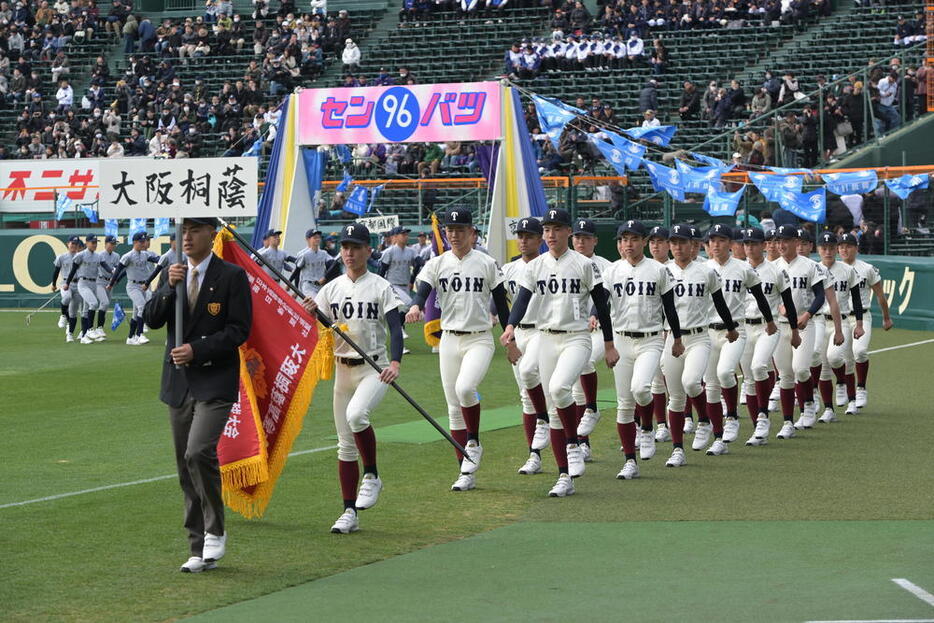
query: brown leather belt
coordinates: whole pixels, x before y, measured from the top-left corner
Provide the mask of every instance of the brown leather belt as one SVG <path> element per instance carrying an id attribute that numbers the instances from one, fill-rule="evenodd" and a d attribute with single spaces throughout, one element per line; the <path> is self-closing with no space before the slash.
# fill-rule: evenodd
<path id="1" fill-rule="evenodd" d="M 351 358 L 335 357 L 336 361 L 341 364 L 350 367 L 354 367 L 362 365 L 367 362 L 362 358 Z M 372 359 L 377 362 L 378 356 L 373 356 Z"/>

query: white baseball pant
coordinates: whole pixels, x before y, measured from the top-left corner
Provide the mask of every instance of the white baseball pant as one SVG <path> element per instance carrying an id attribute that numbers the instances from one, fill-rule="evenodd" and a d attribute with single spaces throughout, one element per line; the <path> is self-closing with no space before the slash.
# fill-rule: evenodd
<path id="1" fill-rule="evenodd" d="M 143 312 L 147 299 L 145 294 L 140 284 L 129 282 L 126 287 L 126 293 L 131 300 L 133 305 L 133 310 L 132 317 L 138 319 L 142 319 Z"/>
<path id="2" fill-rule="evenodd" d="M 537 414 L 526 390 L 533 388 L 541 383 L 538 367 L 538 358 L 540 334 L 536 329 L 527 329 L 515 328 L 515 339 L 516 345 L 522 355 L 516 365 L 511 367 L 518 386 L 523 413 L 530 414 Z M 546 392 L 545 397 L 550 412 L 554 411 L 550 397 Z"/>
<path id="3" fill-rule="evenodd" d="M 815 339 L 815 325 L 819 320 L 811 318 L 803 330 L 799 329 L 801 343 L 797 349 L 792 348 L 790 341 L 791 337 L 791 329 L 788 323 L 779 323 L 781 336 L 774 355 L 774 360 L 778 370 L 781 389 L 793 389 L 796 382 L 806 382 L 810 377 L 810 367 Z"/>
<path id="4" fill-rule="evenodd" d="M 573 391 L 574 383 L 578 380 L 591 355 L 592 344 L 590 332 L 556 333 L 542 332 L 539 339 L 539 372 L 543 387 L 556 408 L 564 409 L 574 404 Z M 550 428 L 555 429 L 564 429 L 559 417 L 550 418 Z"/>
<path id="5" fill-rule="evenodd" d="M 670 333 L 666 338 L 662 358 L 662 367 L 665 376 L 669 397 L 668 410 L 677 413 L 683 413 L 685 409 L 687 396 L 696 397 L 703 391 L 702 379 L 710 356 L 711 344 L 707 329 L 703 331 L 692 335 L 682 335 L 682 341 L 685 351 L 679 358 L 672 357 L 671 350 L 673 343 L 673 337 Z"/>
<path id="6" fill-rule="evenodd" d="M 826 345 L 826 339 L 827 325 L 822 314 L 818 314 L 817 316 L 813 317 L 811 321 L 814 325 L 814 349 L 810 364 L 812 367 L 820 365 L 826 349 L 821 347 L 822 344 Z M 831 321 L 830 326 L 830 336 L 833 336 L 833 324 Z"/>
<path id="7" fill-rule="evenodd" d="M 853 341 L 853 332 L 847 321 L 843 324 L 844 342 L 839 346 L 834 344 L 832 338 L 834 331 L 833 319 L 824 319 L 825 329 L 822 342 L 819 347 L 822 352 L 822 369 L 820 375 L 820 380 L 828 381 L 836 379 L 832 370 L 842 366 L 852 370 L 854 366 Z"/>
<path id="8" fill-rule="evenodd" d="M 92 281 L 85 279 L 79 279 L 78 286 L 78 292 L 83 302 L 81 308 L 81 313 L 85 314 L 89 311 L 96 311 L 99 307 L 99 303 L 96 292 L 96 281 Z"/>
<path id="9" fill-rule="evenodd" d="M 764 322 L 757 325 L 746 325 L 746 342 L 740 362 L 744 377 L 743 390 L 746 395 L 757 395 L 755 381 L 763 381 L 768 378 L 768 374 L 772 369 L 772 360 L 782 333 L 778 331 L 771 335 L 766 335 Z"/>
<path id="10" fill-rule="evenodd" d="M 869 348 L 872 330 L 872 317 L 870 312 L 864 310 L 863 315 L 863 323 L 864 335 L 858 339 L 853 340 L 852 349 L 855 362 L 864 363 L 868 361 L 869 357 Z M 851 316 L 846 320 L 849 326 L 849 330 L 851 337 L 856 325 L 856 320 L 855 316 Z M 847 370 L 848 374 L 853 370 Z"/>
<path id="11" fill-rule="evenodd" d="M 653 377 L 651 385 L 651 390 L 652 394 L 666 394 L 667 390 L 664 376 L 661 364 L 661 359 Z"/>
<path id="12" fill-rule="evenodd" d="M 614 332 L 614 344 L 619 354 L 619 360 L 613 369 L 617 399 L 617 423 L 624 424 L 634 422 L 634 413 L 635 405 L 645 406 L 652 403 L 652 385 L 655 374 L 658 369 L 665 343 L 664 337 L 660 334 L 653 337 L 639 338 L 628 337 Z"/>
<path id="13" fill-rule="evenodd" d="M 479 403 L 477 389 L 487 372 L 495 350 L 493 338 L 490 331 L 486 331 L 464 335 L 456 335 L 446 330 L 442 335 L 439 347 L 440 371 L 443 389 L 448 409 L 450 430 L 466 430 L 466 425 L 460 408 L 474 406 Z"/>
<path id="14" fill-rule="evenodd" d="M 736 386 L 736 379 L 735 372 L 738 367 L 745 347 L 746 339 L 745 325 L 741 322 L 736 330 L 739 334 L 738 338 L 732 343 L 727 340 L 727 330 L 708 329 L 711 345 L 711 352 L 704 375 L 704 379 L 706 386 L 706 395 L 708 403 L 719 403 L 721 399 L 721 388 L 731 388 Z"/>
<path id="15" fill-rule="evenodd" d="M 596 364 L 605 358 L 605 347 L 602 330 L 598 329 L 590 333 L 592 344 L 591 354 L 581 374 L 591 374 L 596 372 Z M 573 386 L 572 393 L 575 404 L 585 404 L 586 400 L 582 385 L 579 378 Z"/>
<path id="16" fill-rule="evenodd" d="M 370 414 L 383 399 L 389 386 L 379 380 L 379 373 L 369 365 L 349 366 L 336 362 L 333 395 L 333 411 L 338 440 L 338 460 L 343 461 L 355 461 L 359 458 L 354 433 L 362 432 L 370 425 Z"/>

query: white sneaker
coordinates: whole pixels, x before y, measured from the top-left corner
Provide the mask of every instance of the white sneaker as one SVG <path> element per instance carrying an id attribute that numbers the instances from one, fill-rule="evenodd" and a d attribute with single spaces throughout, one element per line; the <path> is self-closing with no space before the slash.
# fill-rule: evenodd
<path id="1" fill-rule="evenodd" d="M 143 345 L 149 343 L 150 341 L 146 336 L 141 334 L 137 338 L 137 345 Z"/>
<path id="2" fill-rule="evenodd" d="M 696 428 L 695 421 L 691 418 L 685 418 L 683 429 L 683 434 L 689 434 L 694 433 Z"/>
<path id="3" fill-rule="evenodd" d="M 57 325 L 59 329 L 64 329 L 67 325 L 67 319 L 64 315 L 60 315 Z"/>
<path id="4" fill-rule="evenodd" d="M 79 340 L 80 344 L 93 344 L 94 340 L 87 336 L 87 334 L 82 334 Z"/>
<path id="5" fill-rule="evenodd" d="M 692 445 L 692 449 L 695 451 L 703 450 L 708 444 L 713 433 L 712 424 L 708 422 L 698 424 L 696 428 L 695 435 Z"/>
<path id="6" fill-rule="evenodd" d="M 403 328 L 403 339 L 408 339 L 409 337 L 409 336 L 405 330 Z"/>
<path id="7" fill-rule="evenodd" d="M 600 412 L 590 409 L 586 409 L 577 428 L 577 436 L 589 436 L 593 431 L 601 416 Z"/>
<path id="8" fill-rule="evenodd" d="M 623 468 L 618 474 L 616 479 L 623 479 L 628 480 L 638 478 L 640 474 L 639 466 L 634 459 L 628 459 L 625 463 Z"/>
<path id="9" fill-rule="evenodd" d="M 206 532 L 204 536 L 204 543 L 202 557 L 205 562 L 210 562 L 220 560 L 225 554 L 226 536 L 226 532 L 220 536 L 215 535 Z"/>
<path id="10" fill-rule="evenodd" d="M 411 350 L 406 347 L 404 347 L 403 350 L 403 355 L 411 354 Z"/>
<path id="11" fill-rule="evenodd" d="M 532 441 L 531 448 L 535 450 L 541 450 L 547 448 L 550 444 L 550 427 L 549 422 L 541 419 L 536 419 L 536 426 Z"/>
<path id="12" fill-rule="evenodd" d="M 845 413 L 847 415 L 856 415 L 859 413 L 859 409 L 857 406 L 856 401 L 849 401 L 846 408 Z"/>
<path id="13" fill-rule="evenodd" d="M 729 449 L 727 444 L 721 439 L 715 439 L 712 445 L 707 449 L 706 454 L 712 456 L 716 456 L 730 453 L 729 452 Z"/>
<path id="14" fill-rule="evenodd" d="M 823 413 L 818 420 L 819 422 L 824 423 L 831 423 L 837 421 L 837 418 L 834 411 L 832 407 L 826 407 Z"/>
<path id="15" fill-rule="evenodd" d="M 148 325 L 144 325 L 143 330 L 143 332 L 144 334 L 149 332 L 149 328 Z"/>
<path id="16" fill-rule="evenodd" d="M 330 532 L 337 534 L 348 534 L 359 530 L 359 523 L 357 515 L 354 509 L 347 508 L 332 526 Z"/>
<path id="17" fill-rule="evenodd" d="M 549 497 L 566 497 L 574 494 L 575 491 L 572 477 L 568 474 L 560 474 L 555 484 L 551 489 L 548 494 Z"/>
<path id="18" fill-rule="evenodd" d="M 753 437 L 750 438 L 750 441 L 757 439 L 758 443 L 750 443 L 748 440 L 746 445 L 767 445 L 770 431 L 770 422 L 769 418 L 760 415 L 757 420 Z"/>
<path id="19" fill-rule="evenodd" d="M 453 491 L 467 491 L 475 488 L 475 478 L 474 474 L 460 474 L 450 489 Z"/>
<path id="20" fill-rule="evenodd" d="M 126 344 L 129 345 L 134 346 L 138 345 L 138 342 L 136 336 L 134 336 L 126 339 Z"/>
<path id="21" fill-rule="evenodd" d="M 746 395 L 744 391 L 741 391 L 739 397 L 739 404 L 741 405 L 745 405 L 746 403 Z"/>
<path id="22" fill-rule="evenodd" d="M 431 350 L 432 354 L 439 354 L 440 351 L 439 348 L 435 346 Z"/>
<path id="23" fill-rule="evenodd" d="M 671 435 L 669 430 L 666 424 L 658 424 L 655 434 L 655 441 L 659 443 L 671 442 Z"/>
<path id="24" fill-rule="evenodd" d="M 791 421 L 785 420 L 780 430 L 776 436 L 779 439 L 788 439 L 792 438 L 796 436 L 795 428 Z"/>
<path id="25" fill-rule="evenodd" d="M 67 331 L 66 330 L 65 337 L 65 342 L 68 343 L 72 343 L 76 340 L 75 339 L 72 333 Z"/>
<path id="26" fill-rule="evenodd" d="M 573 478 L 578 477 L 584 474 L 586 467 L 583 458 L 583 452 L 578 444 L 567 444 L 566 453 L 567 451 L 568 467 L 569 474 Z"/>
<path id="27" fill-rule="evenodd" d="M 217 567 L 216 562 L 205 562 L 202 558 L 198 557 L 192 556 L 182 565 L 179 570 L 184 573 L 199 573 L 203 571 L 214 569 Z"/>
<path id="28" fill-rule="evenodd" d="M 639 440 L 639 444 L 640 460 L 649 460 L 655 455 L 656 449 L 654 434 L 650 431 L 642 431 Z"/>
<path id="29" fill-rule="evenodd" d="M 541 457 L 536 452 L 532 452 L 526 462 L 518 470 L 518 474 L 531 475 L 541 473 L 542 469 Z"/>
<path id="30" fill-rule="evenodd" d="M 666 462 L 666 466 L 671 467 L 678 467 L 682 466 L 686 464 L 686 459 L 685 454 L 682 448 L 674 448 L 670 457 Z"/>
<path id="31" fill-rule="evenodd" d="M 777 378 L 776 382 L 770 394 L 768 404 L 768 411 L 773 412 L 777 410 L 780 399 L 780 388 L 779 383 Z"/>
<path id="32" fill-rule="evenodd" d="M 857 388 L 856 393 L 856 398 L 855 402 L 857 407 L 861 409 L 866 407 L 868 402 L 868 391 L 864 388 Z"/>
<path id="33" fill-rule="evenodd" d="M 105 333 L 103 329 L 101 328 L 97 328 L 93 339 L 98 342 L 105 341 L 107 338 Z"/>
<path id="34" fill-rule="evenodd" d="M 740 428 L 740 422 L 738 418 L 729 417 L 725 419 L 724 426 L 723 441 L 727 443 L 735 442 L 738 437 Z"/>
<path id="35" fill-rule="evenodd" d="M 820 410 L 822 403 L 818 389 L 815 389 L 812 396 L 812 401 L 811 401 L 814 405 L 814 411 L 815 413 Z"/>
<path id="36" fill-rule="evenodd" d="M 772 398 L 770 397 L 767 405 L 767 409 L 769 413 L 775 412 L 778 408 L 778 399 Z"/>
<path id="37" fill-rule="evenodd" d="M 841 383 L 837 383 L 835 389 L 835 400 L 836 406 L 845 406 L 848 401 L 846 385 Z"/>
<path id="38" fill-rule="evenodd" d="M 583 457 L 584 462 L 588 463 L 593 461 L 592 454 L 592 450 L 590 444 L 582 442 L 580 446 Z"/>
<path id="39" fill-rule="evenodd" d="M 799 430 L 809 429 L 813 427 L 816 421 L 816 415 L 813 411 L 814 403 L 805 403 L 805 408 L 801 411 L 799 419 L 794 423 L 794 427 Z"/>
<path id="40" fill-rule="evenodd" d="M 476 472 L 479 466 L 483 452 L 482 446 L 475 440 L 469 440 L 465 446 L 466 454 L 473 462 L 464 459 L 461 463 L 461 470 L 462 474 L 472 474 Z"/>
<path id="41" fill-rule="evenodd" d="M 746 446 L 758 446 L 765 445 L 765 440 L 756 436 L 754 433 L 745 443 Z"/>
<path id="42" fill-rule="evenodd" d="M 372 507 L 377 503 L 383 484 L 381 479 L 371 474 L 364 474 L 355 503 L 355 507 L 359 510 L 364 510 Z"/>

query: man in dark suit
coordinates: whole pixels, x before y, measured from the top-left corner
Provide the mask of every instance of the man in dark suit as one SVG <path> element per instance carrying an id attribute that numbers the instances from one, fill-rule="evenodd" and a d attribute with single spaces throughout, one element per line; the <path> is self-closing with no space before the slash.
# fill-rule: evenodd
<path id="1" fill-rule="evenodd" d="M 167 324 L 167 339 L 163 367 L 160 399 L 168 405 L 174 441 L 178 474 L 185 501 L 185 526 L 188 530 L 191 556 L 181 567 L 181 572 L 198 572 L 213 568 L 225 552 L 226 537 L 219 465 L 216 448 L 227 421 L 232 404 L 238 400 L 239 347 L 249 336 L 252 319 L 251 297 L 247 276 L 242 268 L 224 261 L 211 252 L 218 222 L 211 218 L 186 218 L 183 223 L 182 247 L 187 263 L 170 265 L 166 280 L 145 307 L 144 320 L 154 330 Z M 176 346 L 175 316 L 176 286 L 180 281 L 184 286 L 183 340 Z"/>

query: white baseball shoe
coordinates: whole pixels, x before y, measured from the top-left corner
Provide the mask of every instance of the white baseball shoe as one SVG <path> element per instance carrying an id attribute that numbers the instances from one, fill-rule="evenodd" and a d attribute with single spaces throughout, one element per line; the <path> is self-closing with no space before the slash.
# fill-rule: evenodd
<path id="1" fill-rule="evenodd" d="M 542 464 L 540 456 L 536 452 L 531 452 L 527 460 L 518 470 L 518 474 L 529 475 L 537 474 L 542 472 Z"/>
<path id="2" fill-rule="evenodd" d="M 450 489 L 453 491 L 467 491 L 475 488 L 475 478 L 474 474 L 460 474 Z"/>
<path id="3" fill-rule="evenodd" d="M 695 432 L 696 428 L 695 421 L 691 418 L 686 417 L 684 422 L 683 431 L 684 434 L 691 434 Z"/>
<path id="4" fill-rule="evenodd" d="M 856 398 L 855 402 L 857 408 L 861 409 L 866 407 L 868 403 L 868 393 L 866 389 L 858 387 L 856 391 Z"/>
<path id="5" fill-rule="evenodd" d="M 819 411 L 822 404 L 819 391 L 818 389 L 814 389 L 811 402 L 814 404 L 814 409 L 815 415 L 818 410 Z"/>
<path id="6" fill-rule="evenodd" d="M 58 321 L 57 325 L 59 329 L 64 329 L 67 325 L 67 319 L 64 315 L 60 315 Z"/>
<path id="7" fill-rule="evenodd" d="M 220 536 L 205 532 L 202 556 L 205 562 L 211 562 L 222 559 L 225 554 L 226 547 L 226 532 Z"/>
<path id="8" fill-rule="evenodd" d="M 139 344 L 137 339 L 136 336 L 131 336 L 133 337 L 129 337 L 125 340 L 127 345 L 136 346 Z"/>
<path id="9" fill-rule="evenodd" d="M 746 446 L 759 446 L 767 444 L 770 430 L 770 423 L 769 418 L 760 415 L 757 420 L 753 436 L 746 442 Z"/>
<path id="10" fill-rule="evenodd" d="M 403 355 L 410 354 L 411 354 L 411 350 L 406 347 L 404 347 L 403 350 Z"/>
<path id="11" fill-rule="evenodd" d="M 99 342 L 104 341 L 108 338 L 107 337 L 103 329 L 102 328 L 98 328 L 94 331 L 96 331 L 94 339 Z"/>
<path id="12" fill-rule="evenodd" d="M 331 527 L 330 532 L 336 534 L 348 534 L 359 530 L 359 521 L 355 510 L 348 508 L 343 513 Z"/>
<path id="13" fill-rule="evenodd" d="M 81 335 L 79 340 L 80 344 L 93 344 L 94 340 L 89 337 L 88 337 L 86 333 L 85 333 Z"/>
<path id="14" fill-rule="evenodd" d="M 713 432 L 711 423 L 708 422 L 704 423 L 699 423 L 696 428 L 695 435 L 692 445 L 692 450 L 697 451 L 704 449 L 708 444 L 712 436 Z"/>
<path id="15" fill-rule="evenodd" d="M 724 425 L 723 442 L 730 443 L 736 441 L 738 437 L 740 429 L 740 422 L 738 418 L 730 417 L 725 418 Z"/>
<path id="16" fill-rule="evenodd" d="M 671 467 L 678 467 L 682 466 L 686 464 L 686 459 L 685 454 L 682 448 L 674 448 L 670 457 L 666 462 L 666 466 Z"/>
<path id="17" fill-rule="evenodd" d="M 143 331 L 144 334 L 149 332 L 149 326 L 144 324 Z"/>
<path id="18" fill-rule="evenodd" d="M 65 342 L 68 343 L 72 343 L 76 340 L 75 339 L 72 333 L 66 330 L 65 337 Z"/>
<path id="19" fill-rule="evenodd" d="M 208 570 L 215 569 L 217 566 L 215 562 L 205 562 L 202 558 L 198 557 L 192 556 L 186 562 L 182 564 L 179 570 L 183 573 L 199 573 Z"/>
<path id="20" fill-rule="evenodd" d="M 568 470 L 571 477 L 574 478 L 581 476 L 585 473 L 586 466 L 583 457 L 583 452 L 578 444 L 567 444 L 566 453 L 567 451 L 568 466 Z"/>
<path id="21" fill-rule="evenodd" d="M 779 432 L 777 433 L 776 438 L 781 439 L 790 439 L 796 436 L 795 427 L 791 421 L 785 420 Z"/>
<path id="22" fill-rule="evenodd" d="M 588 408 L 585 410 L 577 429 L 577 436 L 589 436 L 593 431 L 601 416 L 600 412 Z"/>
<path id="23" fill-rule="evenodd" d="M 572 477 L 568 474 L 561 473 L 559 476 L 555 484 L 548 493 L 548 497 L 566 497 L 574 494 L 575 491 Z"/>
<path id="24" fill-rule="evenodd" d="M 463 447 L 466 451 L 466 456 L 472 460 L 470 461 L 464 459 L 461 463 L 461 472 L 464 474 L 472 474 L 476 472 L 479 467 L 483 452 L 482 446 L 475 440 L 468 440 L 467 444 Z"/>
<path id="25" fill-rule="evenodd" d="M 639 438 L 639 446 L 640 458 L 642 461 L 651 459 L 655 455 L 656 447 L 654 434 L 650 431 L 641 431 L 641 434 Z"/>
<path id="26" fill-rule="evenodd" d="M 536 419 L 536 426 L 531 445 L 531 448 L 535 450 L 541 450 L 547 448 L 550 444 L 550 429 L 549 422 L 541 419 Z"/>
<path id="27" fill-rule="evenodd" d="M 137 337 L 137 338 L 138 345 L 142 345 L 147 344 L 151 341 L 143 334 L 142 334 Z"/>
<path id="28" fill-rule="evenodd" d="M 707 449 L 706 454 L 710 456 L 717 456 L 729 453 L 729 449 L 727 444 L 721 439 L 715 439 L 712 445 Z"/>
<path id="29" fill-rule="evenodd" d="M 590 444 L 585 442 L 581 442 L 580 446 L 584 462 L 589 463 L 593 461 L 592 454 L 592 450 Z"/>
<path id="30" fill-rule="evenodd" d="M 377 503 L 383 484 L 381 479 L 371 474 L 364 474 L 355 503 L 355 507 L 359 510 L 363 510 L 371 508 Z"/>
<path id="31" fill-rule="evenodd" d="M 770 394 L 768 404 L 768 411 L 773 412 L 777 410 L 780 397 L 780 387 L 777 378 L 776 382 Z"/>
<path id="32" fill-rule="evenodd" d="M 828 406 L 824 410 L 823 414 L 818 419 L 819 422 L 824 423 L 829 423 L 836 422 L 837 418 L 835 414 L 834 409 Z"/>
<path id="33" fill-rule="evenodd" d="M 628 459 L 625 463 L 623 468 L 618 474 L 616 479 L 623 479 L 628 480 L 638 478 L 640 474 L 639 466 L 634 459 Z"/>
<path id="34" fill-rule="evenodd" d="M 655 434 L 655 441 L 659 443 L 671 442 L 671 435 L 669 430 L 666 424 L 658 424 Z"/>
<path id="35" fill-rule="evenodd" d="M 816 415 L 814 411 L 815 406 L 813 402 L 805 403 L 804 409 L 801 411 L 799 419 L 794 423 L 794 427 L 799 430 L 809 429 L 814 426 L 816 419 Z"/>
<path id="36" fill-rule="evenodd" d="M 846 408 L 845 413 L 847 415 L 856 415 L 859 413 L 859 409 L 857 406 L 856 401 L 849 401 Z"/>
<path id="37" fill-rule="evenodd" d="M 845 406 L 848 401 L 846 386 L 844 383 L 837 383 L 835 389 L 835 400 L 836 406 Z"/>
<path id="38" fill-rule="evenodd" d="M 739 400 L 739 404 L 741 405 L 745 405 L 746 403 L 746 395 L 744 391 L 740 391 Z"/>

